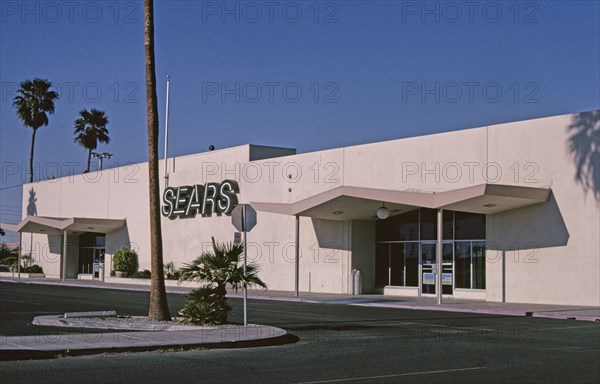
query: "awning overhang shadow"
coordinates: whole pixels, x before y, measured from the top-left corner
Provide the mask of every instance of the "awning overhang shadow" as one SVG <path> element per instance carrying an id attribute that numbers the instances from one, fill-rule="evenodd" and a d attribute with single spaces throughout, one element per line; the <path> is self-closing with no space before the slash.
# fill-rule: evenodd
<path id="1" fill-rule="evenodd" d="M 489 184 L 477 185 L 440 192 L 431 192 L 416 190 L 389 190 L 350 186 L 340 186 L 293 203 L 250 202 L 255 210 L 293 216 L 303 216 L 323 219 L 343 221 L 348 220 L 376 220 L 375 212 L 384 203 L 389 210 L 391 216 L 418 208 L 426 208 L 451 210 L 490 215 L 547 202 L 551 192 L 550 188 L 531 187 L 511 185 Z"/>
<path id="2" fill-rule="evenodd" d="M 104 233 L 110 233 L 126 225 L 126 219 L 79 218 L 79 217 L 66 218 L 39 216 L 28 216 L 17 224 L 2 224 L 2 227 L 11 231 L 22 233 L 32 233 L 52 235 L 61 235 L 66 231 L 69 233 L 89 232 Z"/>

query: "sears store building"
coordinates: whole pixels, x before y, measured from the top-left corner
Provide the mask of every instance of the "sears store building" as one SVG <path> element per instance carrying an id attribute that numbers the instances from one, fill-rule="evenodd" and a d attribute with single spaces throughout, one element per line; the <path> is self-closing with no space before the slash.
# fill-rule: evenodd
<path id="1" fill-rule="evenodd" d="M 210 248 L 211 236 L 221 242 L 239 240 L 230 215 L 237 205 L 248 204 L 256 213 L 257 224 L 247 235 L 248 260 L 259 264 L 261 277 L 272 290 L 350 294 L 375 294 L 405 296 L 434 296 L 438 294 L 456 298 L 509 302 L 596 305 L 600 302 L 599 205 L 600 197 L 599 130 L 598 111 L 591 111 L 301 154 L 293 150 L 252 144 L 167 159 L 168 178 L 164 178 L 164 165 L 161 161 L 162 227 L 165 263 L 173 261 L 178 268 Z M 111 277 L 112 254 L 121 247 L 131 245 L 138 251 L 140 270 L 150 269 L 150 244 L 147 162 L 134 165 L 23 185 L 23 221 L 2 226 L 21 233 L 22 246 L 44 270 L 47 278 L 77 279 L 84 278 L 116 282 L 135 280 Z"/>

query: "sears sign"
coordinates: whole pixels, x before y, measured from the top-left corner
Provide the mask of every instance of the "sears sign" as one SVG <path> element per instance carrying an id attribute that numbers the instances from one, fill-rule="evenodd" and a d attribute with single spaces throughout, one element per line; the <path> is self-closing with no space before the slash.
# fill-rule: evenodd
<path id="1" fill-rule="evenodd" d="M 229 215 L 238 204 L 237 193 L 239 193 L 239 188 L 237 182 L 230 180 L 226 180 L 220 183 L 208 183 L 204 185 L 199 184 L 191 186 L 169 187 L 164 190 L 162 199 L 163 205 L 161 210 L 163 215 L 171 219 L 194 217 L 198 214 L 204 216 L 210 216 L 215 213 L 219 216 L 223 214 Z"/>

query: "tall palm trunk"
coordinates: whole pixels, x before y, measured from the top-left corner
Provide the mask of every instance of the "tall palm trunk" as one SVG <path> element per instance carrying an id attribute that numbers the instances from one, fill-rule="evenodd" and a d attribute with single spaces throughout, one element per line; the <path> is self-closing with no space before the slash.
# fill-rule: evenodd
<path id="1" fill-rule="evenodd" d="M 34 148 L 36 135 L 37 129 L 34 128 L 33 131 L 31 144 L 30 157 L 30 172 L 29 183 L 33 183 L 33 166 L 34 152 Z"/>
<path id="2" fill-rule="evenodd" d="M 90 171 L 91 155 L 91 149 L 88 149 L 88 155 L 87 164 L 87 168 L 86 172 L 89 172 Z"/>
<path id="3" fill-rule="evenodd" d="M 161 222 L 159 194 L 158 155 L 158 114 L 156 88 L 154 42 L 154 29 L 153 0 L 144 0 L 145 34 L 145 51 L 146 85 L 148 145 L 149 161 L 149 190 L 150 212 L 151 246 L 151 282 L 149 312 L 148 317 L 153 320 L 171 320 L 168 306 L 163 271 L 163 262 L 161 228 Z"/>

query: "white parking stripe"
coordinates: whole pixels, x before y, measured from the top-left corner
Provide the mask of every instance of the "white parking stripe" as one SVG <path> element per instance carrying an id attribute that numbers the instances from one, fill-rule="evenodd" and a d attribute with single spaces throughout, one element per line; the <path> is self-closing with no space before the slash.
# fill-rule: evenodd
<path id="1" fill-rule="evenodd" d="M 389 378 L 393 378 L 405 376 L 411 376 L 433 374 L 466 371 L 479 370 L 487 368 L 485 367 L 473 367 L 469 368 L 461 368 L 445 370 L 426 371 L 395 374 L 386 375 L 370 376 L 350 378 L 337 379 L 318 381 L 303 382 L 298 384 L 319 384 L 330 383 L 345 382 L 358 381 L 373 380 Z"/>

